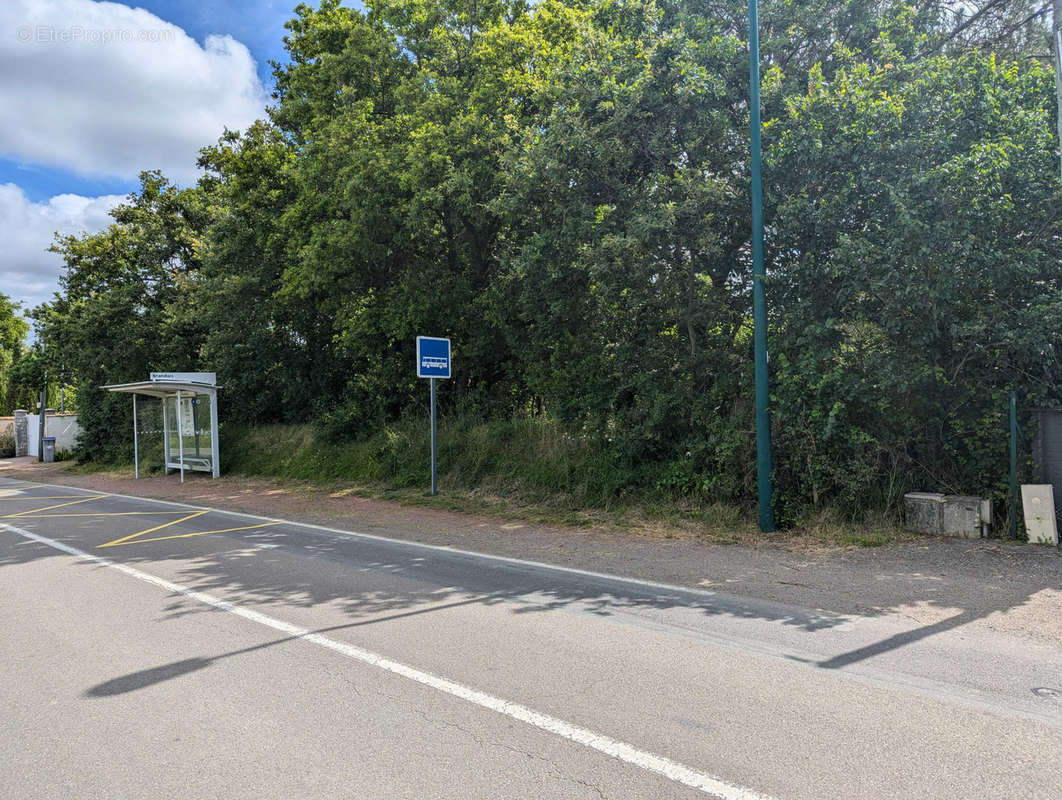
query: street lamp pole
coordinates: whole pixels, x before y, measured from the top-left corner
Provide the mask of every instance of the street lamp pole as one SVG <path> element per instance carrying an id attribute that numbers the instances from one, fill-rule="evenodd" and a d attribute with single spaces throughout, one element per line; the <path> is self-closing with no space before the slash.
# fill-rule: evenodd
<path id="1" fill-rule="evenodd" d="M 764 273 L 762 190 L 762 175 L 758 17 L 758 0 L 749 0 L 750 116 L 750 123 L 753 283 L 754 338 L 755 364 L 755 408 L 757 448 L 758 515 L 760 531 L 767 533 L 775 530 L 772 497 L 773 493 L 772 478 L 773 465 L 770 430 L 767 350 L 767 318 L 765 293 L 763 284 Z"/>
<path id="2" fill-rule="evenodd" d="M 1061 143 L 1062 141 L 1062 0 L 1053 0 L 1052 36 L 1055 59 L 1054 65 L 1056 90 L 1056 127 Z M 1060 168 L 1062 168 L 1062 146 L 1060 146 Z"/>

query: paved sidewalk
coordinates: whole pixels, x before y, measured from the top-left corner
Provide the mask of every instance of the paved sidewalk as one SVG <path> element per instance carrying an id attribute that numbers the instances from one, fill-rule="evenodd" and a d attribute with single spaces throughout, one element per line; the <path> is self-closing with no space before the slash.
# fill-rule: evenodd
<path id="1" fill-rule="evenodd" d="M 112 493 L 136 495 L 325 525 L 362 532 L 655 581 L 716 590 L 842 614 L 901 616 L 920 626 L 975 626 L 1051 644 L 1062 643 L 1062 554 L 1054 548 L 1006 543 L 996 540 L 954 540 L 929 537 L 889 547 L 806 552 L 768 543 L 761 546 L 718 545 L 601 530 L 537 525 L 417 507 L 359 497 L 347 493 L 231 476 L 216 481 L 193 475 L 182 486 L 174 476 L 132 480 L 131 476 L 66 474 L 60 465 L 40 465 L 29 459 L 0 459 L 0 476 L 82 487 Z"/>

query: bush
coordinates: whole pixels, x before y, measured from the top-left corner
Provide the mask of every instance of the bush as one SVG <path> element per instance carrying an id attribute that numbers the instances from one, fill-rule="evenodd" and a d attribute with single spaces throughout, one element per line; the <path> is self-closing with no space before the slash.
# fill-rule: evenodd
<path id="1" fill-rule="evenodd" d="M 8 458 L 15 456 L 15 440 L 13 432 L 0 432 L 0 458 Z"/>

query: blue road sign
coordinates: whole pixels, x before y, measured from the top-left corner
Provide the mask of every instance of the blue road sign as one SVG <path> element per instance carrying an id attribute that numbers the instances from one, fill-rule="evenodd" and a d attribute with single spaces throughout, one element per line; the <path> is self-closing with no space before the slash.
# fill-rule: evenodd
<path id="1" fill-rule="evenodd" d="M 451 348 L 449 339 L 417 336 L 417 376 L 421 378 L 438 378 L 447 379 L 451 377 Z"/>

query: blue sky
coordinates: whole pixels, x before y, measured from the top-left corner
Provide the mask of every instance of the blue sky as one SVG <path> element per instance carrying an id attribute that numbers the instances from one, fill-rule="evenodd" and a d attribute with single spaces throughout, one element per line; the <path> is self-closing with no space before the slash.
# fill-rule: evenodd
<path id="1" fill-rule="evenodd" d="M 89 0 L 0 0 L 0 231 L 7 245 L 0 252 L 0 291 L 30 307 L 50 298 L 56 288 L 62 260 L 47 251 L 55 234 L 94 232 L 109 224 L 109 210 L 137 187 L 138 172 L 157 168 L 181 186 L 195 181 L 197 149 L 214 142 L 225 127 L 242 129 L 263 115 L 273 87 L 270 60 L 285 61 L 284 23 L 292 17 L 297 0 L 132 0 L 127 4 Z"/>
<path id="2" fill-rule="evenodd" d="M 259 64 L 258 72 L 263 82 L 271 82 L 270 60 L 286 61 L 282 41 L 285 34 L 284 23 L 294 16 L 293 9 L 298 4 L 297 0 L 191 0 L 176 3 L 172 0 L 142 0 L 130 4 L 145 8 L 160 17 L 179 26 L 199 42 L 212 32 L 229 34 L 247 46 Z M 308 2 L 312 7 L 316 2 Z"/>
<path id="3" fill-rule="evenodd" d="M 269 92 L 272 88 L 272 74 L 269 61 L 286 61 L 283 45 L 284 23 L 294 15 L 293 10 L 299 0 L 140 0 L 126 5 L 142 8 L 179 27 L 201 44 L 209 34 L 228 34 L 248 47 L 257 64 L 257 74 Z M 63 193 L 86 195 L 125 194 L 136 188 L 136 180 L 80 175 L 68 169 L 53 167 L 10 157 L 0 157 L 0 183 L 12 182 L 20 186 L 31 201 L 42 202 L 55 195 Z"/>

